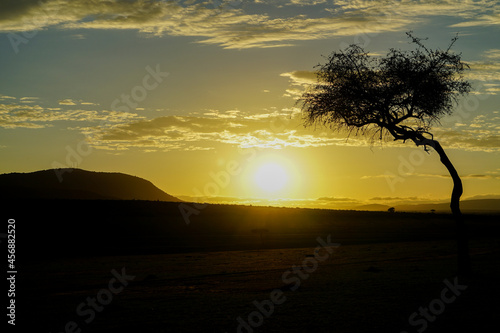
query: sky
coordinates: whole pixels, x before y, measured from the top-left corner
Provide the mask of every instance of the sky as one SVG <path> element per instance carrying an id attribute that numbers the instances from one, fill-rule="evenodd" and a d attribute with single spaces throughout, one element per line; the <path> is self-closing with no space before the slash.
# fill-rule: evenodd
<path id="1" fill-rule="evenodd" d="M 363 204 L 425 203 L 447 201 L 451 193 L 452 182 L 435 151 L 427 152 L 409 142 L 372 142 L 361 136 L 346 136 L 321 126 L 304 128 L 302 115 L 296 103 L 307 87 L 315 82 L 314 66 L 324 62 L 326 55 L 357 43 L 374 56 L 384 56 L 390 48 L 412 49 L 405 31 L 426 39 L 425 45 L 433 49 L 445 49 L 457 32 L 459 37 L 453 48 L 471 68 L 465 74 L 473 90 L 456 105 L 454 114 L 441 119 L 441 124 L 431 129 L 435 139 L 440 141 L 462 178 L 464 185 L 464 198 L 500 198 L 500 3 L 488 0 L 370 0 L 245 0 L 181 1 L 87 0 L 5 1 L 0 2 L 0 173 L 27 172 L 56 168 L 81 168 L 87 170 L 126 173 L 147 179 L 166 192 L 184 199 L 224 203 L 267 204 L 306 207 L 343 208 Z M 64 182 L 64 174 L 58 174 L 59 180 Z"/>

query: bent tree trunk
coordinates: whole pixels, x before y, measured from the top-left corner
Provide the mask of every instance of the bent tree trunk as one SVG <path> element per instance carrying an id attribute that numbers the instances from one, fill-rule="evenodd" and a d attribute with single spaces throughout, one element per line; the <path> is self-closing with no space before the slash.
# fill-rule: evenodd
<path id="1" fill-rule="evenodd" d="M 462 182 L 456 170 L 438 141 L 434 140 L 426 140 L 428 145 L 432 146 L 440 156 L 440 160 L 450 173 L 453 181 L 453 187 L 450 206 L 451 210 L 456 222 L 457 234 L 457 248 L 458 252 L 457 256 L 458 272 L 459 275 L 469 275 L 471 272 L 471 265 L 468 246 L 468 238 L 465 226 L 464 218 L 460 210 L 460 198 L 463 192 Z"/>

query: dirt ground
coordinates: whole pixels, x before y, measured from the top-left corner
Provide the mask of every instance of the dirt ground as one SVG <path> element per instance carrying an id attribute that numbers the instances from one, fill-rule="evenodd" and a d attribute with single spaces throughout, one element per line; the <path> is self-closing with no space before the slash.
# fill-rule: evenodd
<path id="1" fill-rule="evenodd" d="M 456 332 L 459 328 L 463 331 L 486 332 L 498 327 L 496 321 L 500 308 L 500 237 L 492 237 L 471 241 L 470 245 L 475 274 L 470 278 L 456 280 L 455 242 L 451 241 L 437 241 L 344 245 L 330 248 L 333 253 L 324 248 L 300 248 L 213 252 L 202 252 L 156 255 L 117 256 L 39 260 L 25 264 L 18 278 L 18 328 L 39 332 L 314 332 Z M 326 241 L 328 235 L 317 235 Z"/>

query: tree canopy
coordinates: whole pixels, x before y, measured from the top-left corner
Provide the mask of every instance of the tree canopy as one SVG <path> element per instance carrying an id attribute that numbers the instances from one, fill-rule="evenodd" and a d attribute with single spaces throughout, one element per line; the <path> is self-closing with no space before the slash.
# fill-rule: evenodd
<path id="1" fill-rule="evenodd" d="M 451 49 L 458 37 L 454 37 L 446 50 L 430 50 L 422 43 L 423 39 L 414 37 L 410 31 L 407 35 L 416 46 L 414 50 L 391 49 L 385 57 L 372 56 L 359 45 L 351 45 L 344 50 L 332 52 L 325 64 L 316 66 L 318 83 L 312 86 L 299 100 L 307 125 L 318 123 L 327 125 L 337 130 L 346 129 L 350 132 L 365 134 L 382 139 L 386 134 L 390 134 L 395 140 L 412 140 L 419 145 L 434 123 L 438 122 L 441 116 L 451 113 L 457 98 L 469 92 L 470 84 L 464 80 L 463 73 L 468 67 L 461 59 L 461 54 L 452 53 Z"/>

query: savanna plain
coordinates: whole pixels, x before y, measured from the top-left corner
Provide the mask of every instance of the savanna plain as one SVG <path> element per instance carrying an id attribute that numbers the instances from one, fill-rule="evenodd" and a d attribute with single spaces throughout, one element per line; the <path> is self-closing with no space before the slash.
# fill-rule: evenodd
<path id="1" fill-rule="evenodd" d="M 500 232 L 499 214 L 466 214 L 473 274 L 467 277 L 456 276 L 456 247 L 454 222 L 451 215 L 433 213 L 373 212 L 218 205 L 206 205 L 186 220 L 179 211 L 179 203 L 142 201 L 83 200 L 27 200 L 20 204 L 16 219 L 18 240 L 17 322 L 19 327 L 38 332 L 357 332 L 484 332 L 496 329 L 500 295 Z"/>

